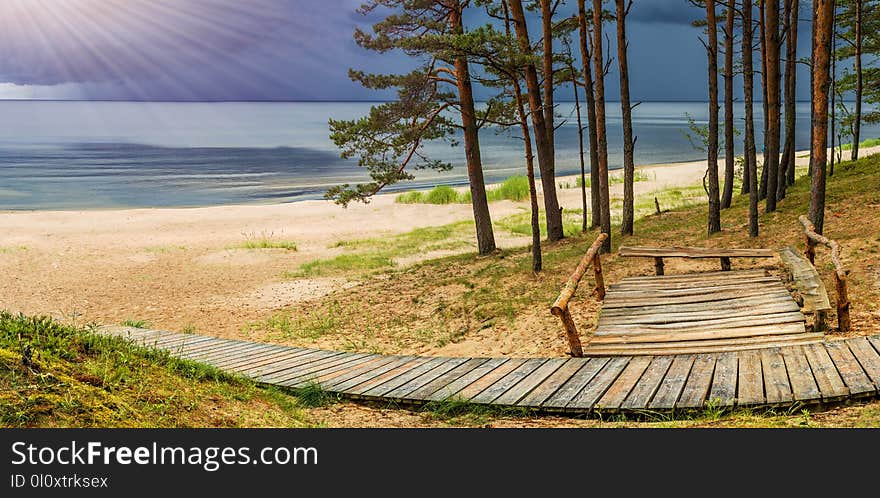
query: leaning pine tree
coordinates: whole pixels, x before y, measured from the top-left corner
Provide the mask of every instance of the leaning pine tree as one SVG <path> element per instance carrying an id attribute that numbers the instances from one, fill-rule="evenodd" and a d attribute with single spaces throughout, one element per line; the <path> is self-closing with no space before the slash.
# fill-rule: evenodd
<path id="1" fill-rule="evenodd" d="M 345 206 L 354 201 L 366 202 L 386 186 L 414 178 L 410 169 L 430 168 L 441 171 L 450 169 L 452 165 L 428 157 L 422 147 L 426 141 L 444 139 L 455 141 L 457 130 L 461 131 L 463 137 L 479 253 L 488 254 L 496 249 L 483 176 L 478 133 L 482 121 L 475 107 L 467 56 L 458 48 L 465 33 L 462 13 L 468 1 L 452 0 L 369 0 L 358 11 L 367 16 L 383 6 L 394 12 L 374 25 L 372 35 L 356 29 L 354 38 L 360 46 L 381 53 L 399 49 L 423 62 L 418 68 L 406 74 L 372 74 L 351 70 L 350 78 L 367 88 L 377 90 L 397 90 L 397 100 L 372 107 L 368 116 L 353 120 L 330 120 L 331 138 L 340 149 L 342 158 L 358 158 L 359 165 L 369 170 L 371 181 L 353 186 L 348 184 L 331 188 L 325 196 Z"/>

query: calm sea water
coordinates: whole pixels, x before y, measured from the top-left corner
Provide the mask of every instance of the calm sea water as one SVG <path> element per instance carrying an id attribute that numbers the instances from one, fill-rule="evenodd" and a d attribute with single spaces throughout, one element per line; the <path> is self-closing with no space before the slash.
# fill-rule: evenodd
<path id="1" fill-rule="evenodd" d="M 328 135 L 327 118 L 353 118 L 367 113 L 370 103 L 156 103 L 0 101 L 0 209 L 79 209 L 121 207 L 157 207 L 293 201 L 320 198 L 329 186 L 367 180 L 365 172 L 352 161 L 341 160 Z M 645 102 L 635 109 L 636 164 L 656 164 L 700 159 L 704 154 L 693 149 L 686 138 L 688 112 L 699 122 L 707 121 L 706 103 Z M 493 182 L 525 171 L 521 138 L 485 128 L 481 134 L 481 147 L 487 181 Z M 467 182 L 462 150 L 438 143 L 427 146 L 430 156 L 454 163 L 454 170 L 443 173 L 416 171 L 416 180 L 395 187 L 399 190 Z M 557 174 L 575 173 L 579 168 L 577 132 L 573 104 L 562 103 L 558 112 L 571 118 L 557 132 Z M 620 104 L 608 103 L 609 162 L 612 168 L 619 168 L 622 162 Z M 809 147 L 808 102 L 798 105 L 797 148 Z M 880 136 L 876 127 L 863 129 L 862 137 Z M 742 105 L 736 112 L 742 117 Z"/>

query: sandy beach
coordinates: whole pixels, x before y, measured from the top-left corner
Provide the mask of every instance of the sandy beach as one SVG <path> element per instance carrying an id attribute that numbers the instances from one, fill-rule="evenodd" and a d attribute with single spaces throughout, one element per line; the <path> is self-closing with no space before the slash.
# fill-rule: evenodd
<path id="1" fill-rule="evenodd" d="M 300 279 L 283 276 L 303 263 L 340 254 L 339 242 L 406 232 L 420 227 L 437 226 L 472 218 L 470 205 L 397 204 L 392 194 L 378 196 L 368 205 L 353 205 L 346 209 L 325 200 L 269 205 L 237 205 L 181 209 L 151 209 L 0 212 L 0 309 L 31 314 L 43 314 L 78 323 L 118 324 L 126 319 L 145 320 L 154 328 L 180 330 L 188 328 L 204 334 L 232 337 L 247 337 L 247 325 L 289 305 L 318 298 L 346 285 L 357 285 L 339 277 Z M 698 184 L 706 169 L 705 161 L 641 167 L 649 179 L 635 184 L 636 195 L 663 189 Z M 237 248 L 247 241 L 264 237 L 295 242 L 298 250 Z M 495 221 L 527 209 L 527 202 L 491 202 L 491 215 Z M 580 188 L 559 189 L 560 204 L 568 210 L 581 206 Z M 525 246 L 530 239 L 498 231 L 496 235 L 500 247 Z M 622 196 L 622 184 L 611 186 L 612 196 Z M 558 178 L 558 182 L 574 182 L 574 177 Z M 876 153 L 879 147 L 863 153 Z M 416 262 L 412 257 L 403 264 Z"/>

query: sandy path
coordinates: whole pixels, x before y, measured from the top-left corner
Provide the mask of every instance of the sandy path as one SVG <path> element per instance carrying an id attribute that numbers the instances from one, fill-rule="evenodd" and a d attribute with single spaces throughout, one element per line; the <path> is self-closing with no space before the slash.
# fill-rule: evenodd
<path id="1" fill-rule="evenodd" d="M 294 302 L 316 298 L 346 283 L 341 279 L 288 280 L 281 275 L 307 261 L 332 256 L 342 250 L 332 247 L 337 241 L 379 236 L 470 219 L 472 213 L 469 205 L 406 205 L 394 203 L 394 195 L 381 195 L 368 205 L 353 205 L 346 210 L 326 200 L 269 205 L 240 205 L 182 209 L 143 209 L 72 211 L 0 212 L 0 309 L 33 314 L 46 314 L 79 322 L 118 323 L 128 318 L 147 320 L 154 327 L 178 330 L 190 325 L 202 334 L 247 336 L 246 325 Z M 635 184 L 636 195 L 671 186 L 688 186 L 699 182 L 706 168 L 704 161 L 641 168 L 653 179 Z M 248 239 L 263 236 L 296 242 L 298 251 L 233 249 Z M 492 202 L 491 214 L 495 221 L 526 208 L 528 203 Z M 580 189 L 560 189 L 560 204 L 569 210 L 581 207 Z M 525 245 L 528 239 L 499 235 L 499 246 Z M 612 196 L 622 196 L 622 185 L 612 185 Z M 418 258 L 408 258 L 404 263 L 413 263 Z"/>

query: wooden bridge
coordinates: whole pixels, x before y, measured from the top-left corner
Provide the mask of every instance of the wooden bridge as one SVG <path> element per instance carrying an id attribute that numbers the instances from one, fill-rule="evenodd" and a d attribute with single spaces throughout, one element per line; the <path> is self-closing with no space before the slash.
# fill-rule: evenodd
<path id="1" fill-rule="evenodd" d="M 779 279 L 762 270 L 732 270 L 732 259 L 773 257 L 768 250 L 685 248 L 620 248 L 621 257 L 654 257 L 656 276 L 629 277 L 605 289 L 598 250 L 606 236 L 601 234 L 582 260 L 551 309 L 561 319 L 571 351 L 571 358 L 456 358 L 385 355 L 319 350 L 124 327 L 102 329 L 146 346 L 162 349 L 177 357 L 194 360 L 268 384 L 292 388 L 318 384 L 325 390 L 353 398 L 413 404 L 456 399 L 482 404 L 529 408 L 546 412 L 592 413 L 627 412 L 638 413 L 698 409 L 710 403 L 714 406 L 769 407 L 831 403 L 880 394 L 880 335 L 827 341 L 822 332 L 830 303 L 813 264 L 816 243 L 829 246 L 836 269 L 838 329 L 849 328 L 849 304 L 846 294 L 846 273 L 839 261 L 837 244 L 816 234 L 804 219 L 808 263 L 789 248 L 782 253 L 798 293 L 797 302 Z M 597 327 L 584 348 L 568 305 L 587 270 L 593 267 L 597 294 L 604 301 Z M 665 276 L 663 258 L 720 258 L 721 271 Z M 814 316 L 809 331 L 804 313 Z"/>

